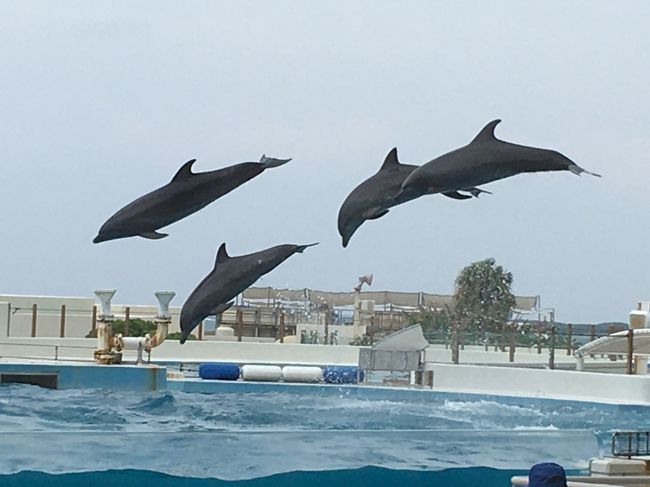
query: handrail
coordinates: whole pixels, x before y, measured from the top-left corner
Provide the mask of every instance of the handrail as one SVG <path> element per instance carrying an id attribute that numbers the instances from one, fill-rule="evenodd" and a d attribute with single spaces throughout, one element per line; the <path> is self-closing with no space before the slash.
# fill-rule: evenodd
<path id="1" fill-rule="evenodd" d="M 53 355 L 52 360 L 57 361 L 59 360 L 59 349 L 73 349 L 94 350 L 94 347 L 90 346 L 90 347 L 75 345 L 44 344 L 15 343 L 0 342 L 1 345 L 30 347 L 53 348 Z M 42 356 L 26 355 L 17 355 L 2 353 L 0 357 L 30 359 L 47 359 Z M 92 359 L 67 358 L 65 360 L 76 361 L 86 361 Z M 89 355 L 91 358 L 92 354 Z"/>

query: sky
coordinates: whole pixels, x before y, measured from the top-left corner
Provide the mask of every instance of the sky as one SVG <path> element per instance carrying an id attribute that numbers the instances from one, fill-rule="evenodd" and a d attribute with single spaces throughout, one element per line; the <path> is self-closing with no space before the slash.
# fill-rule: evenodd
<path id="1" fill-rule="evenodd" d="M 466 264 L 491 257 L 513 274 L 515 294 L 541 296 L 542 306 L 555 308 L 557 320 L 580 322 L 624 321 L 637 302 L 650 299 L 650 237 L 647 169 L 650 165 L 650 2 L 640 1 L 446 1 L 219 2 L 215 1 L 0 1 L 0 146 L 2 150 L 0 181 L 0 294 L 91 296 L 95 289 L 116 288 L 118 303 L 154 303 L 154 290 L 176 290 L 173 305 L 180 305 L 212 267 L 218 246 L 226 241 L 230 255 L 244 254 L 282 243 L 321 243 L 288 260 L 256 285 L 349 291 L 362 274 L 374 273 L 373 289 L 452 293 L 457 274 Z M 350 190 L 378 170 L 387 152 L 396 146 L 402 163 L 421 164 L 469 142 L 488 121 L 502 118 L 495 135 L 506 141 L 558 150 L 585 168 L 603 175 L 602 179 L 561 172 L 521 175 L 483 186 L 494 194 L 462 202 L 432 194 L 392 209 L 386 217 L 365 223 L 343 250 L 336 226 L 338 209 Z M 195 171 L 206 171 L 260 158 L 262 154 L 294 160 L 281 168 L 269 170 L 195 214 L 162 230 L 171 236 L 157 241 L 133 238 L 95 244 L 91 242 L 103 222 L 128 202 L 167 183 L 185 161 L 196 157 Z"/>

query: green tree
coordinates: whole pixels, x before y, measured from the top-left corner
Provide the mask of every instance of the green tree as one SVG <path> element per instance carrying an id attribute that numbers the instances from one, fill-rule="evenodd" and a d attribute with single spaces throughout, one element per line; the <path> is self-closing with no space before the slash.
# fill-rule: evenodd
<path id="1" fill-rule="evenodd" d="M 167 335 L 166 339 L 171 340 L 180 340 L 182 333 L 180 332 L 172 332 Z M 197 340 L 196 336 L 192 334 L 189 334 L 186 339 L 189 341 L 193 340 Z"/>
<path id="2" fill-rule="evenodd" d="M 511 311 L 515 305 L 515 298 L 511 291 L 513 278 L 511 273 L 496 265 L 493 257 L 481 261 L 475 262 L 462 269 L 455 282 L 455 291 L 453 299 L 453 318 L 460 327 L 475 333 L 496 332 L 503 331 Z"/>
<path id="3" fill-rule="evenodd" d="M 133 337 L 143 337 L 148 333 L 152 335 L 155 333 L 157 327 L 153 321 L 144 320 L 140 318 L 134 318 L 129 320 L 129 326 L 128 335 L 125 334 L 125 320 L 121 319 L 115 319 L 111 324 L 112 331 L 113 335 L 121 334 Z M 96 338 L 96 331 L 90 331 L 86 337 L 87 338 Z"/>
<path id="4" fill-rule="evenodd" d="M 444 343 L 449 335 L 450 329 L 450 314 L 448 309 L 440 309 L 430 308 L 432 309 L 423 310 L 419 312 L 409 314 L 408 319 L 410 325 L 416 324 L 420 324 L 424 334 L 428 341 L 432 343 Z"/>

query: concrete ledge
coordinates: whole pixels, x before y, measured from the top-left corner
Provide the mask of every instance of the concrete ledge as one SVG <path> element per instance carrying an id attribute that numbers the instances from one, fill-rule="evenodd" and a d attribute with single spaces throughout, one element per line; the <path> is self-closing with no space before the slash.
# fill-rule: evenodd
<path id="1" fill-rule="evenodd" d="M 0 362 L 0 379 L 4 374 L 9 375 L 20 374 L 26 376 L 31 375 L 56 375 L 56 389 L 98 388 L 114 390 L 143 391 L 166 390 L 166 368 L 153 365 L 140 366 L 118 365 L 104 365 L 48 362 L 27 361 L 25 362 Z"/>
<path id="2" fill-rule="evenodd" d="M 555 399 L 601 403 L 650 406 L 650 375 L 628 375 L 557 370 L 465 365 L 435 364 L 426 364 L 427 370 L 433 370 L 433 386 L 435 390 L 466 393 Z"/>

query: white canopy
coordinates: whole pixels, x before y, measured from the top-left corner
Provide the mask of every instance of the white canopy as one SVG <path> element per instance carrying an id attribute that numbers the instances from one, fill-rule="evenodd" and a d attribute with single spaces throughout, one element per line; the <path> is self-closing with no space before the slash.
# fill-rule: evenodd
<path id="1" fill-rule="evenodd" d="M 586 344 L 579 348 L 576 353 L 580 355 L 599 354 L 627 354 L 628 350 L 628 330 L 624 330 L 605 337 L 602 337 Z M 633 336 L 633 354 L 640 354 L 638 355 L 650 354 L 650 328 L 634 329 Z"/>
<path id="2" fill-rule="evenodd" d="M 428 347 L 429 343 L 424 336 L 420 324 L 416 324 L 399 330 L 385 337 L 379 341 L 373 346 L 373 350 L 396 351 L 400 351 L 404 352 L 409 351 L 420 351 Z"/>

